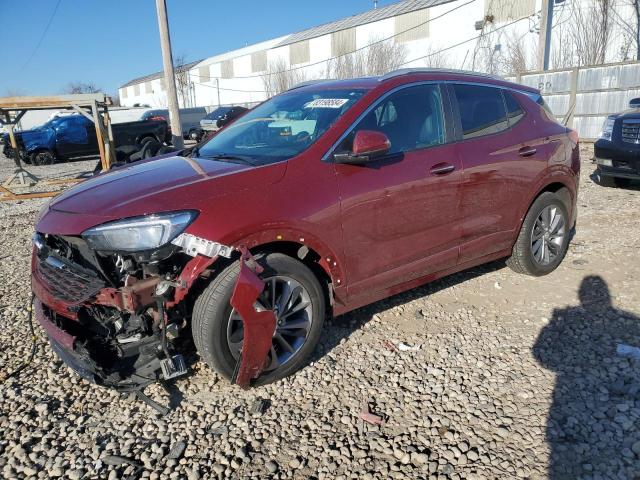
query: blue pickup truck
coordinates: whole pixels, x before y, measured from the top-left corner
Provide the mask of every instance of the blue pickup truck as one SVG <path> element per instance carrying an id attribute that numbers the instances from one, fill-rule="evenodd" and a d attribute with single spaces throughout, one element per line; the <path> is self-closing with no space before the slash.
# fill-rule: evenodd
<path id="1" fill-rule="evenodd" d="M 22 131 L 15 134 L 20 156 L 23 161 L 36 165 L 46 165 L 76 157 L 95 155 L 99 153 L 95 127 L 92 121 L 79 114 L 53 118 L 41 126 L 31 130 Z M 115 147 L 140 144 L 150 140 L 154 140 L 160 143 L 169 143 L 171 139 L 171 132 L 165 120 L 145 120 L 112 125 Z M 3 135 L 3 153 L 8 157 L 13 158 L 13 153 L 7 133 Z"/>

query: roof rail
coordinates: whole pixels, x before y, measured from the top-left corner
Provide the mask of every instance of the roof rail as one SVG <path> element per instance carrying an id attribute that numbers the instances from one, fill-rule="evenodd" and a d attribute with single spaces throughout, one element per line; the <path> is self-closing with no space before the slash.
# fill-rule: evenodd
<path id="1" fill-rule="evenodd" d="M 404 68 L 392 71 L 379 77 L 379 81 L 383 81 L 400 76 L 416 73 L 444 73 L 484 77 L 498 80 L 502 80 L 502 77 L 481 72 L 477 72 L 465 70 L 454 69 L 434 68 L 417 67 L 415 68 Z"/>
<path id="2" fill-rule="evenodd" d="M 335 79 L 318 79 L 314 80 L 310 80 L 301 82 L 295 85 L 288 90 L 292 90 L 300 88 L 317 84 L 330 81 L 332 81 Z"/>

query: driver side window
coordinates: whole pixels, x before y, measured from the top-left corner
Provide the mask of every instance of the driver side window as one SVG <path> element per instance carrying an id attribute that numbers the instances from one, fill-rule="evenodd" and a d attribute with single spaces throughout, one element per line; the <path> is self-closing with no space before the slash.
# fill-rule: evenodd
<path id="1" fill-rule="evenodd" d="M 445 143 L 445 131 L 440 90 L 439 86 L 435 84 L 428 84 L 404 88 L 386 97 L 362 119 L 345 140 L 338 150 L 342 152 L 350 151 L 355 133 L 362 130 L 370 130 L 382 132 L 387 136 L 391 144 L 390 155 L 429 147 Z"/>

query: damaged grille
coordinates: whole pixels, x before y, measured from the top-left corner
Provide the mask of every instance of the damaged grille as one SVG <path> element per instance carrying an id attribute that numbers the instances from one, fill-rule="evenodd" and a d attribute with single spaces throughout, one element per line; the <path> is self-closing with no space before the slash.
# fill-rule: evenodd
<path id="1" fill-rule="evenodd" d="M 43 259 L 39 259 L 36 266 L 38 275 L 46 283 L 49 290 L 52 295 L 57 298 L 68 303 L 77 304 L 81 303 L 92 297 L 101 289 L 105 286 L 104 282 L 94 273 L 56 255 L 51 254 Z"/>

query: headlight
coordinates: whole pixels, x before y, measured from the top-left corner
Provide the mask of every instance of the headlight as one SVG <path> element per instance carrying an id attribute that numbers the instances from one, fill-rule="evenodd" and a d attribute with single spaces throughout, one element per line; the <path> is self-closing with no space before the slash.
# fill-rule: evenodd
<path id="1" fill-rule="evenodd" d="M 607 118 L 604 123 L 601 134 L 600 133 L 600 138 L 608 140 L 612 140 L 612 133 L 615 121 L 615 119 L 611 118 Z"/>
<path id="2" fill-rule="evenodd" d="M 182 212 L 170 212 L 130 218 L 107 223 L 91 228 L 83 232 L 82 236 L 93 250 L 110 251 L 119 251 L 136 252 L 158 248 L 168 243 L 183 231 L 196 217 L 197 213 L 193 211 L 184 211 Z"/>

